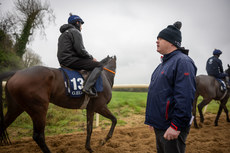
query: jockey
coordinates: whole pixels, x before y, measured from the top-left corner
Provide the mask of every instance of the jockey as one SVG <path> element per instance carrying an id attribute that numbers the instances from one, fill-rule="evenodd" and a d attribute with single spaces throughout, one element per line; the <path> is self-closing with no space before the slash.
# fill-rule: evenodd
<path id="1" fill-rule="evenodd" d="M 218 49 L 215 49 L 213 52 L 213 56 L 208 59 L 206 65 L 206 70 L 209 76 L 212 76 L 218 79 L 224 79 L 226 80 L 226 84 L 227 88 L 230 88 L 229 85 L 229 77 L 227 73 L 224 73 L 223 69 L 222 62 L 219 58 L 219 57 L 222 53 L 223 52 Z"/>
<path id="2" fill-rule="evenodd" d="M 103 64 L 102 62 L 98 62 L 94 57 L 87 52 L 83 44 L 82 33 L 81 35 L 82 26 L 84 22 L 79 16 L 75 15 L 72 15 L 70 12 L 70 16 L 68 19 L 68 24 L 63 24 L 60 28 L 61 35 L 59 36 L 58 43 L 58 50 L 57 54 L 58 60 L 61 66 L 64 66 L 72 69 L 79 70 L 83 70 L 92 71 L 90 75 L 86 81 L 84 85 L 83 91 L 91 97 L 96 97 L 97 93 L 93 87 L 97 79 L 100 75 L 103 68 Z"/>

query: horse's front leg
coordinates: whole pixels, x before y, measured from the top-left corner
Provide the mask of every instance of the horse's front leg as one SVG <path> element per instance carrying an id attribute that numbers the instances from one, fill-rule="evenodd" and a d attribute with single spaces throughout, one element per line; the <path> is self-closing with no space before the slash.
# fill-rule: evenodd
<path id="1" fill-rule="evenodd" d="M 202 110 L 204 106 L 202 104 L 203 100 L 199 105 L 198 103 L 198 109 L 200 117 L 200 122 L 203 123 L 204 122 L 204 118 Z"/>
<path id="2" fill-rule="evenodd" d="M 230 122 L 228 110 L 226 106 L 226 104 L 228 101 L 228 99 L 226 99 L 223 103 L 223 105 L 222 106 L 226 114 L 226 121 L 229 122 Z"/>
<path id="3" fill-rule="evenodd" d="M 218 121 L 221 114 L 223 108 L 221 103 L 219 106 L 219 108 L 215 121 L 215 126 L 218 126 Z"/>
<path id="4" fill-rule="evenodd" d="M 206 104 L 210 104 L 209 103 L 212 99 L 205 99 L 198 105 L 198 109 L 200 116 L 200 122 L 203 123 L 204 122 L 204 118 L 202 110 L 204 106 L 208 105 Z"/>
<path id="5" fill-rule="evenodd" d="M 226 121 L 229 122 L 230 122 L 228 110 L 225 104 L 224 109 L 224 110 L 226 114 Z"/>
<path id="6" fill-rule="evenodd" d="M 197 96 L 196 96 L 194 101 L 193 104 L 193 108 L 192 113 L 194 117 L 193 123 L 194 121 L 194 127 L 197 128 L 198 128 L 197 122 L 196 119 L 196 110 L 197 100 Z"/>
<path id="7" fill-rule="evenodd" d="M 105 140 L 101 142 L 101 145 L 103 145 L 112 137 L 115 127 L 117 123 L 117 119 L 116 118 L 110 111 L 107 107 L 107 105 L 104 105 L 106 106 L 99 108 L 101 109 L 96 111 L 96 112 L 109 119 L 112 121 L 112 124 L 110 129 L 105 139 L 103 139 Z"/>
<path id="8" fill-rule="evenodd" d="M 93 122 L 94 112 L 92 110 L 88 110 L 87 108 L 87 137 L 85 147 L 90 153 L 94 152 L 93 151 L 91 148 L 90 143 L 91 137 L 93 126 Z"/>
<path id="9" fill-rule="evenodd" d="M 226 118 L 227 122 L 230 122 L 229 115 L 228 114 L 228 110 L 226 106 L 227 101 L 228 103 L 228 98 L 224 98 L 226 99 L 221 100 L 221 105 L 220 103 L 219 109 L 215 122 L 215 126 L 218 126 L 218 121 L 222 111 L 222 107 L 223 108 L 226 114 Z"/>

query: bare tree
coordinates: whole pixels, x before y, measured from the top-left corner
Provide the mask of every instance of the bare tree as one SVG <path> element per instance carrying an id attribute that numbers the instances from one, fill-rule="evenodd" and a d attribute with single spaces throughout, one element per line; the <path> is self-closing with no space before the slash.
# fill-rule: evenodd
<path id="1" fill-rule="evenodd" d="M 53 11 L 50 6 L 48 2 L 44 0 L 30 0 L 14 0 L 14 9 L 11 10 L 4 14 L 0 13 L 0 71 L 7 69 L 15 68 L 15 65 L 21 68 L 23 64 L 22 65 L 23 59 L 23 54 L 27 51 L 26 45 L 33 40 L 33 35 L 34 37 L 35 32 L 40 31 L 41 36 L 45 36 L 45 30 L 46 26 L 55 21 L 55 17 Z M 28 63 L 32 63 L 27 61 L 26 66 L 29 66 Z"/>
<path id="2" fill-rule="evenodd" d="M 0 29 L 4 31 L 5 33 L 12 34 L 15 29 L 16 26 L 14 25 L 15 23 L 14 21 L 16 20 L 16 16 L 12 16 L 14 15 L 8 12 L 4 15 L 6 16 L 1 16 L 0 21 Z"/>
<path id="3" fill-rule="evenodd" d="M 14 2 L 17 14 L 17 19 L 13 18 L 16 20 L 10 22 L 17 22 L 13 25 L 16 25 L 17 27 L 12 29 L 17 29 L 17 30 L 14 34 L 16 37 L 15 50 L 18 56 L 22 57 L 26 50 L 26 46 L 29 42 L 34 34 L 35 30 L 39 29 L 43 35 L 44 34 L 46 33 L 44 32 L 45 26 L 45 21 L 49 22 L 47 23 L 54 22 L 55 18 L 53 11 L 50 7 L 50 6 L 47 2 L 47 1 L 43 3 L 39 0 L 18 0 Z"/>
<path id="4" fill-rule="evenodd" d="M 42 65 L 41 57 L 32 50 L 31 49 L 27 49 L 23 56 L 23 62 L 25 67 L 29 67 L 38 65 Z"/>

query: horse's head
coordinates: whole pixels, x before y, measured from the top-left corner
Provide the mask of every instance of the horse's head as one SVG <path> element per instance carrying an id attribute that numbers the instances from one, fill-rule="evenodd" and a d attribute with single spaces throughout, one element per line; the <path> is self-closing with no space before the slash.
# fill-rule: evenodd
<path id="1" fill-rule="evenodd" d="M 229 64 L 227 65 L 228 67 L 225 71 L 228 75 L 229 77 L 230 75 L 230 65 Z"/>
<path id="2" fill-rule="evenodd" d="M 116 56 L 109 57 L 109 56 L 102 60 L 103 62 L 104 60 L 104 70 L 106 71 L 104 71 L 107 78 L 110 83 L 111 88 L 112 87 L 114 82 L 115 73 L 116 69 Z"/>
<path id="3" fill-rule="evenodd" d="M 114 72 L 116 69 L 116 56 L 112 56 L 112 58 L 111 56 L 106 66 L 107 67 L 113 70 Z"/>
<path id="4" fill-rule="evenodd" d="M 115 72 L 116 68 L 116 56 L 111 56 L 113 57 L 107 56 L 106 58 L 101 61 L 103 63 L 104 67 L 109 69 Z"/>

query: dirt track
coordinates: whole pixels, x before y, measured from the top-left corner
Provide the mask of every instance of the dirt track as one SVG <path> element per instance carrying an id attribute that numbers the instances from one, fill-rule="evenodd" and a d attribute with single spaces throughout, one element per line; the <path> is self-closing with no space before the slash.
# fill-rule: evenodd
<path id="1" fill-rule="evenodd" d="M 117 127 L 111 140 L 103 146 L 99 146 L 99 142 L 104 138 L 108 131 L 109 130 L 105 130 L 95 129 L 92 136 L 91 143 L 92 149 L 97 153 L 155 153 L 156 151 L 155 138 L 154 133 L 149 130 L 143 123 L 144 118 L 140 117 L 137 122 L 139 126 L 130 127 L 132 124 L 125 127 Z M 187 140 L 187 144 L 186 153 L 230 153 L 230 123 L 226 123 L 225 114 L 223 113 L 219 121 L 219 126 L 215 128 L 214 123 L 215 115 L 211 114 L 205 114 L 205 122 L 202 129 L 197 129 L 191 128 L 190 133 Z M 46 141 L 50 149 L 54 153 L 88 153 L 84 148 L 86 136 L 85 131 L 80 133 L 75 133 L 71 134 L 54 136 L 46 137 Z M 9 146 L 0 146 L 0 153 L 37 153 L 41 152 L 39 148 L 31 138 L 24 138 L 19 141 L 13 141 L 13 144 Z"/>

